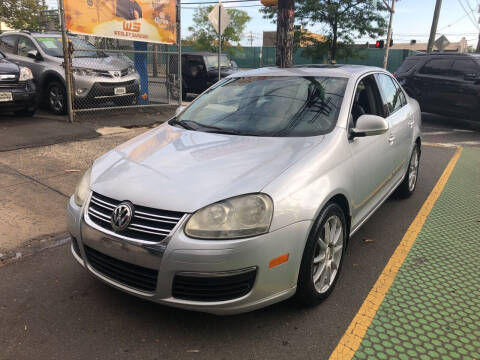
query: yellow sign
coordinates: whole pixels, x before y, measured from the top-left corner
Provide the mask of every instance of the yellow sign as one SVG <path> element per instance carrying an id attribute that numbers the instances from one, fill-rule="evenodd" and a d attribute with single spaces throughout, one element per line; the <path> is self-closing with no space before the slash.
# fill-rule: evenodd
<path id="1" fill-rule="evenodd" d="M 86 0 L 82 1 L 76 0 L 64 0 L 66 24 L 68 31 L 79 34 L 121 39 L 170 44 L 176 43 L 177 31 L 176 20 L 176 0 Z"/>

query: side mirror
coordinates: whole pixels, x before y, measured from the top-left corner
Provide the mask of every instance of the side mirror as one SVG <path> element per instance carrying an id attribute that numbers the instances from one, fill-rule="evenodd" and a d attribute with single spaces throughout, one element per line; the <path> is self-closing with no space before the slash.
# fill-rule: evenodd
<path id="1" fill-rule="evenodd" d="M 183 112 L 186 107 L 186 106 L 183 105 L 178 107 L 177 108 L 175 112 L 175 116 L 177 116 L 182 112 Z"/>
<path id="2" fill-rule="evenodd" d="M 40 54 L 37 50 L 30 50 L 27 54 L 28 57 L 33 59 L 36 60 L 42 60 L 42 56 Z"/>
<path id="3" fill-rule="evenodd" d="M 366 114 L 360 116 L 357 120 L 356 127 L 350 130 L 350 138 L 371 136 L 378 135 L 382 134 L 388 131 L 389 127 L 388 122 L 384 118 L 374 115 Z"/>

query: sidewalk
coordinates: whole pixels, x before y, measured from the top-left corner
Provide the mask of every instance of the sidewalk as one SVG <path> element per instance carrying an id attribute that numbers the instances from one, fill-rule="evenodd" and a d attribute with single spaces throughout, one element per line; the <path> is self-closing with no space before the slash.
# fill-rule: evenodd
<path id="1" fill-rule="evenodd" d="M 453 170 L 444 187 L 415 239 L 411 248 L 402 247 L 408 237 L 407 233 L 333 353 L 331 359 L 430 359 L 480 359 L 480 148 L 464 148 L 457 163 L 452 165 Z M 393 282 L 388 290 L 388 277 L 398 270 Z M 407 255 L 403 264 L 397 259 Z M 382 287 L 387 287 L 386 294 L 382 293 Z"/>
<path id="2" fill-rule="evenodd" d="M 126 109 L 119 110 L 99 111 L 79 113 L 75 118 L 75 123 L 67 123 L 67 116 L 58 116 L 47 113 L 41 110 L 33 117 L 29 118 L 21 117 L 5 114 L 0 114 L 0 152 L 32 147 L 36 147 L 95 138 L 101 135 L 96 130 L 105 127 L 149 127 L 167 120 L 174 114 L 176 106 L 166 106 L 162 107 Z"/>

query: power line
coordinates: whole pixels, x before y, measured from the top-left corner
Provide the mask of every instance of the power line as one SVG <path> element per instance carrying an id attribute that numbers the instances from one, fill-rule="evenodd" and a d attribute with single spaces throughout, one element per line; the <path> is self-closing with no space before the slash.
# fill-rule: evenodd
<path id="1" fill-rule="evenodd" d="M 453 22 L 448 25 L 447 25 L 443 27 L 436 31 L 440 31 L 447 28 L 452 26 L 456 24 L 463 19 L 469 15 L 466 14 L 462 16 Z"/>
<path id="2" fill-rule="evenodd" d="M 468 18 L 476 28 L 478 28 L 478 24 L 476 23 L 474 19 L 471 18 L 471 15 L 465 7 L 462 1 L 461 0 L 457 0 L 457 1 L 461 6 L 465 13 L 467 14 Z"/>

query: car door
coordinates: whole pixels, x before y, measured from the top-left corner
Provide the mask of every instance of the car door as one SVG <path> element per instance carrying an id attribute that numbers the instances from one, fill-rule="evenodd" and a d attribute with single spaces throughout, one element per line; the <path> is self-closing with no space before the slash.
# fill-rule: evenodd
<path id="1" fill-rule="evenodd" d="M 390 75 L 383 73 L 378 73 L 376 78 L 382 97 L 385 115 L 389 125 L 390 132 L 388 141 L 391 153 L 391 157 L 394 164 L 391 175 L 390 189 L 396 186 L 402 179 L 408 165 L 413 137 L 413 131 L 414 123 L 413 114 L 402 90 L 398 84 Z"/>
<path id="2" fill-rule="evenodd" d="M 415 74 L 413 78 L 414 87 L 415 87 L 418 93 L 418 100 L 423 111 L 427 111 L 437 113 L 442 112 L 447 105 L 445 101 L 449 102 L 447 86 L 448 78 L 452 62 L 452 58 L 443 57 L 439 57 L 435 56 L 426 62 Z"/>
<path id="3" fill-rule="evenodd" d="M 189 91 L 195 93 L 199 93 L 206 89 L 205 78 L 205 73 L 206 71 L 202 56 L 187 56 L 187 62 L 185 72 L 185 76 Z M 192 72 L 191 69 L 196 70 Z"/>
<path id="4" fill-rule="evenodd" d="M 451 98 L 451 111 L 453 115 L 469 117 L 473 114 L 477 114 L 480 109 L 480 65 L 476 63 L 473 59 L 463 58 L 456 58 L 453 63 L 451 70 L 451 76 L 449 90 Z"/>
<path id="5" fill-rule="evenodd" d="M 349 145 L 351 153 L 352 163 L 354 167 L 355 175 L 353 201 L 352 222 L 352 226 L 355 226 L 363 221 L 383 200 L 387 195 L 389 191 L 393 166 L 392 150 L 388 140 L 390 134 L 390 130 L 385 133 L 373 136 L 363 137 L 358 137 L 349 140 Z M 356 122 L 361 115 L 366 114 L 371 114 L 383 117 L 383 103 L 374 74 L 370 74 L 359 80 L 357 84 L 351 110 L 349 127 L 355 127 Z"/>

